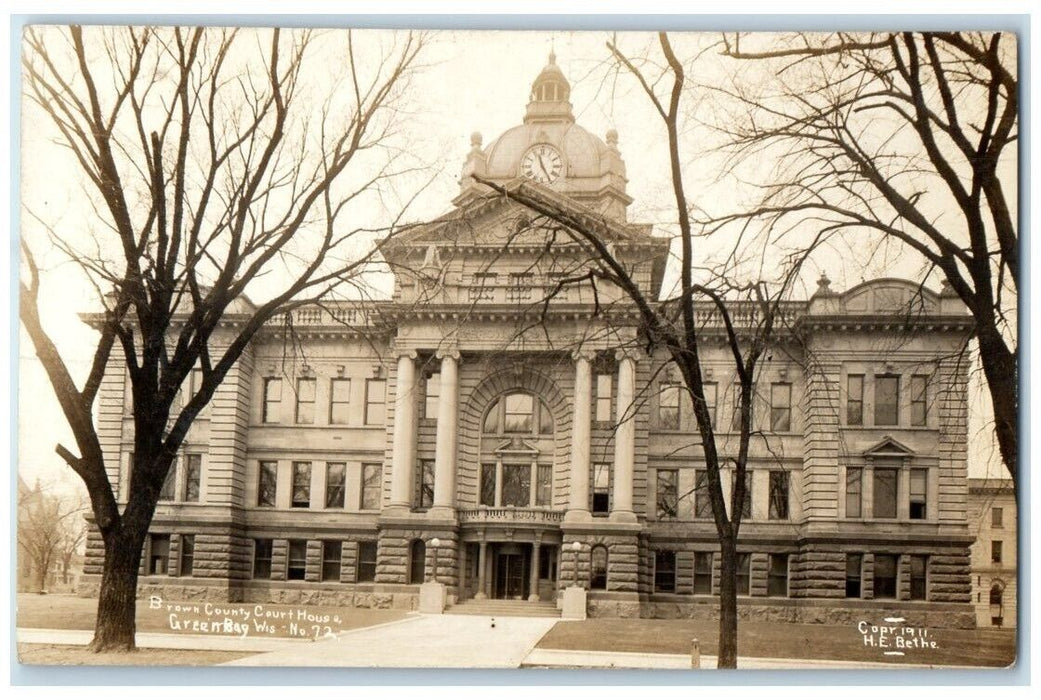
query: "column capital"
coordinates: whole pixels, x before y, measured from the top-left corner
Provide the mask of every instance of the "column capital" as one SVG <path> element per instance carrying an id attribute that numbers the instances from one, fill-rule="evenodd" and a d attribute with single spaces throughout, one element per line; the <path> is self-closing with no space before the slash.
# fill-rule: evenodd
<path id="1" fill-rule="evenodd" d="M 620 362 L 624 360 L 630 360 L 634 362 L 638 361 L 640 358 L 640 353 L 639 349 L 631 347 L 625 347 L 619 348 L 615 351 L 615 357 L 616 361 Z"/>
<path id="2" fill-rule="evenodd" d="M 582 347 L 571 352 L 571 356 L 574 361 L 584 360 L 591 363 L 596 359 L 596 352 L 593 348 Z"/>
<path id="3" fill-rule="evenodd" d="M 461 355 L 459 348 L 455 345 L 446 346 L 438 348 L 435 353 L 435 357 L 439 360 L 443 360 L 447 358 L 454 360 L 458 363 L 460 359 Z"/>
<path id="4" fill-rule="evenodd" d="M 402 358 L 407 358 L 413 360 L 418 359 L 418 351 L 416 348 L 400 347 L 394 346 L 390 351 L 395 358 L 399 360 Z"/>

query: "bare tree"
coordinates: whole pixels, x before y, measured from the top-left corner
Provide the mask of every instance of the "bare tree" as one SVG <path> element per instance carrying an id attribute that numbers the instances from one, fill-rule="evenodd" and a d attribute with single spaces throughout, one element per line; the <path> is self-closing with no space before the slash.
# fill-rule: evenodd
<path id="1" fill-rule="evenodd" d="M 549 299 L 566 285 L 609 283 L 618 287 L 637 314 L 641 339 L 650 349 L 661 351 L 679 372 L 692 406 L 704 456 L 708 493 L 721 554 L 719 644 L 718 667 L 735 669 L 737 658 L 737 543 L 748 489 L 746 478 L 750 444 L 756 433 L 752 426 L 756 377 L 764 357 L 784 328 L 784 303 L 809 254 L 825 234 L 818 234 L 806 245 L 773 266 L 780 275 L 744 277 L 737 260 L 738 252 L 717 266 L 699 270 L 708 281 L 696 282 L 695 271 L 705 263 L 694 248 L 700 236 L 707 234 L 693 222 L 684 181 L 681 131 L 684 114 L 683 98 L 691 85 L 684 65 L 676 55 L 668 35 L 658 34 L 659 60 L 643 60 L 640 66 L 611 42 L 607 46 L 621 70 L 635 79 L 658 115 L 667 137 L 669 171 L 676 216 L 675 227 L 680 250 L 675 261 L 680 277 L 678 288 L 664 299 L 652 298 L 634 274 L 634 267 L 612 245 L 614 225 L 594 212 L 568 203 L 537 186 L 521 181 L 504 186 L 482 178 L 474 179 L 551 221 L 574 243 L 582 247 L 588 262 L 587 269 L 561 279 L 548 295 Z M 732 359 L 737 379 L 739 429 L 737 446 L 720 446 L 705 394 L 705 376 L 702 365 L 707 337 L 721 330 L 726 351 Z M 724 466 L 733 468 L 734 481 L 729 508 L 725 500 L 722 481 Z"/>
<path id="2" fill-rule="evenodd" d="M 1017 300 L 1019 276 L 1018 235 L 1015 214 L 1016 144 L 1018 136 L 1018 85 L 1015 35 L 999 33 L 907 32 L 867 34 L 724 35 L 724 54 L 735 59 L 758 62 L 772 78 L 756 89 L 719 88 L 742 106 L 723 126 L 736 156 L 758 159 L 770 152 L 780 166 L 761 181 L 762 199 L 750 209 L 717 220 L 810 221 L 855 233 L 859 251 L 873 248 L 864 238 L 889 240 L 920 255 L 931 272 L 936 269 L 970 310 L 995 417 L 995 431 L 1000 453 L 1014 484 L 1018 484 L 1018 389 Z"/>
<path id="3" fill-rule="evenodd" d="M 66 583 L 72 557 L 84 540 L 86 529 L 85 515 L 88 507 L 82 498 L 48 492 L 37 483 L 32 489 L 19 493 L 17 537 L 20 550 L 28 559 L 32 571 L 37 577 L 34 588 L 42 592 L 48 589 L 49 581 L 56 580 L 59 564 Z"/>
<path id="4" fill-rule="evenodd" d="M 92 317 L 99 336 L 86 377 L 78 380 L 41 321 L 38 304 L 45 279 L 28 244 L 23 244 L 23 278 L 20 284 L 21 321 L 53 387 L 76 444 L 55 449 L 86 485 L 105 551 L 93 650 L 132 650 L 135 645 L 135 602 L 140 554 L 165 479 L 190 426 L 256 333 L 265 325 L 296 308 L 361 285 L 360 275 L 370 267 L 380 233 L 357 210 L 360 204 L 383 206 L 396 177 L 413 169 L 396 143 L 396 108 L 417 67 L 423 35 L 291 32 L 193 28 L 73 28 L 30 28 L 25 35 L 23 68 L 27 102 L 47 119 L 86 181 L 84 196 L 100 232 L 71 241 L 53 234 L 50 243 L 77 264 L 94 285 L 103 312 Z M 133 396 L 134 448 L 127 503 L 121 510 L 110 482 L 92 413 L 104 375 L 116 352 L 124 357 Z M 191 370 L 201 369 L 201 381 L 183 402 L 177 398 Z"/>

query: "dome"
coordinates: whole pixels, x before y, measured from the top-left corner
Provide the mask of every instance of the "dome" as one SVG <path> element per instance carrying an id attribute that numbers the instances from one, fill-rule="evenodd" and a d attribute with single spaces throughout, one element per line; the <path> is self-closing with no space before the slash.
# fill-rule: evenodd
<path id="1" fill-rule="evenodd" d="M 605 174 L 610 165 L 609 149 L 605 142 L 582 127 L 572 122 L 543 122 L 526 123 L 512 128 L 504 133 L 487 148 L 486 176 L 493 178 L 511 179 L 520 173 L 522 157 L 529 148 L 540 143 L 552 144 L 561 152 L 564 162 L 564 178 L 597 178 Z"/>

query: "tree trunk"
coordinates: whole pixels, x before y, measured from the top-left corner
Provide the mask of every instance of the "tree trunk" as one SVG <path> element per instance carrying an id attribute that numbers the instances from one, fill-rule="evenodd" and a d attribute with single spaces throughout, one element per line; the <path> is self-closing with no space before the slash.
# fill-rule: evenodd
<path id="1" fill-rule="evenodd" d="M 94 652 L 111 651 L 135 651 L 136 615 L 136 590 L 142 549 L 143 537 L 136 537 L 120 529 L 110 537 L 105 539 L 106 550 L 98 606 L 94 637 L 88 648 Z"/>
<path id="2" fill-rule="evenodd" d="M 719 628 L 719 644 L 717 668 L 727 668 L 732 669 L 737 667 L 738 642 L 737 637 L 737 609 L 736 570 L 737 556 L 736 537 L 732 535 L 720 537 L 721 551 L 720 609 Z"/>
<path id="3" fill-rule="evenodd" d="M 982 325 L 977 329 L 979 346 L 984 372 L 992 400 L 995 423 L 995 430 L 1000 453 L 1017 492 L 1018 492 L 1018 435 L 1017 431 L 1018 411 L 1018 368 L 1017 353 L 1009 351 L 1008 347 L 998 331 L 991 326 Z"/>

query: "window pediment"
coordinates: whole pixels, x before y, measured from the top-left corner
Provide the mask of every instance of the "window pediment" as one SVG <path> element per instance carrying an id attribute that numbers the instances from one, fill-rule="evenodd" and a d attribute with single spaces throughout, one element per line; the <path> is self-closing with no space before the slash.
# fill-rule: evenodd
<path id="1" fill-rule="evenodd" d="M 891 437 L 887 435 L 882 440 L 863 452 L 863 457 L 880 458 L 906 458 L 915 456 L 915 451 Z"/>
<path id="2" fill-rule="evenodd" d="M 503 458 L 518 458 L 522 457 L 532 461 L 538 456 L 539 452 L 538 448 L 527 441 L 519 437 L 512 437 L 502 443 L 497 447 L 493 451 L 496 456 Z"/>

